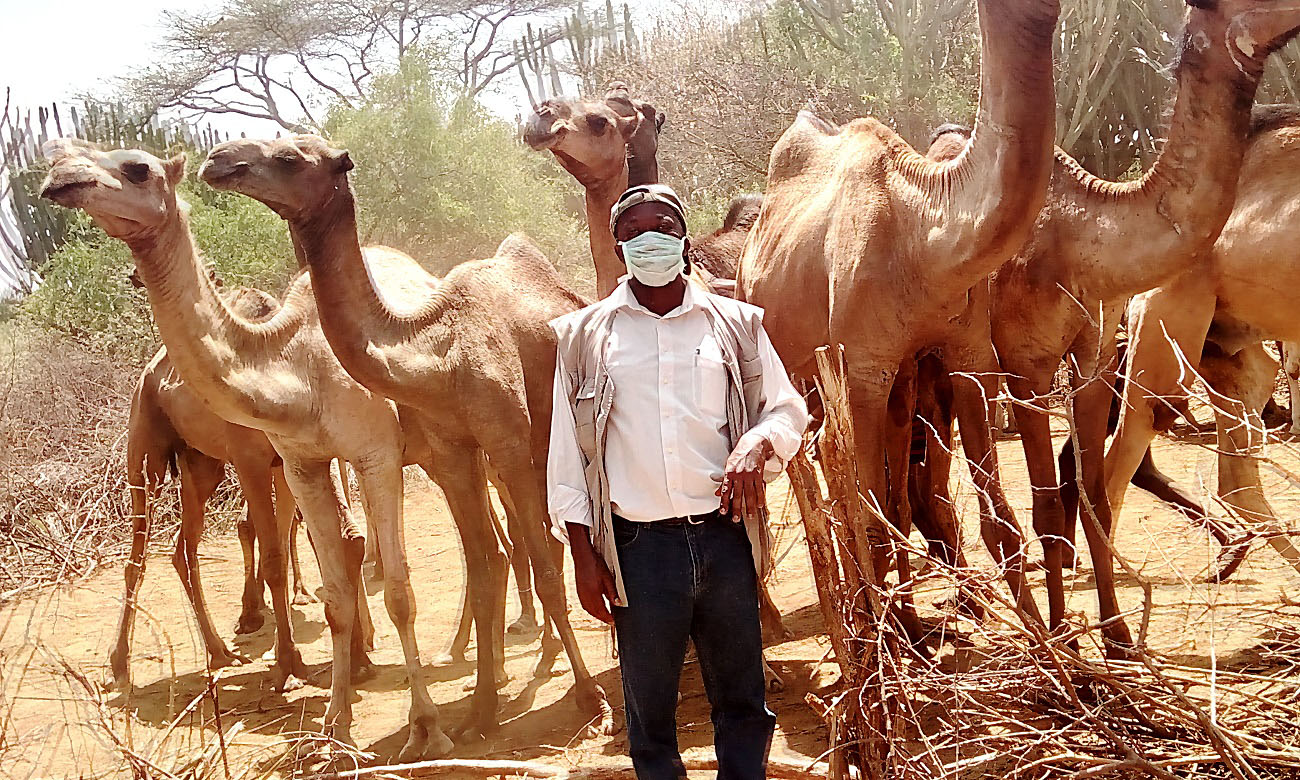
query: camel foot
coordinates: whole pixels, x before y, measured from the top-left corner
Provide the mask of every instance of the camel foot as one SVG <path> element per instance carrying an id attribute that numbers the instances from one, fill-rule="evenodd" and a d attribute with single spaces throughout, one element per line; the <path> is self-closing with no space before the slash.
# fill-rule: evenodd
<path id="1" fill-rule="evenodd" d="M 431 657 L 430 664 L 435 667 L 453 666 L 467 663 L 467 658 L 463 651 L 451 650 Z"/>
<path id="2" fill-rule="evenodd" d="M 265 614 L 260 608 L 257 611 L 247 610 L 241 613 L 238 619 L 234 630 L 237 635 L 248 634 L 258 631 L 265 624 Z"/>
<path id="3" fill-rule="evenodd" d="M 354 652 L 354 657 L 351 672 L 351 679 L 353 683 L 361 682 L 369 679 L 374 676 L 375 672 L 374 665 L 366 653 L 362 653 L 358 654 Z"/>
<path id="4" fill-rule="evenodd" d="M 274 690 L 281 692 L 288 692 L 304 687 L 306 678 L 310 675 L 310 671 L 306 666 L 296 647 L 286 660 L 277 660 L 272 670 Z"/>
<path id="5" fill-rule="evenodd" d="M 515 621 L 511 625 L 506 628 L 506 634 L 514 636 L 526 636 L 531 635 L 540 630 L 541 626 L 534 615 L 522 615 Z"/>
<path id="6" fill-rule="evenodd" d="M 131 690 L 132 684 L 129 670 L 113 670 L 102 682 L 102 687 L 105 691 L 112 692 L 120 692 L 124 693 Z"/>
<path id="7" fill-rule="evenodd" d="M 307 591 L 305 588 L 300 587 L 295 589 L 292 600 L 292 604 L 296 606 L 305 606 L 313 603 L 317 603 L 319 600 L 315 595 Z"/>
<path id="8" fill-rule="evenodd" d="M 467 720 L 458 728 L 454 732 L 454 739 L 457 744 L 469 744 L 483 741 L 498 729 L 499 723 L 497 713 L 497 701 L 493 696 L 490 701 L 483 700 L 475 703 Z"/>
<path id="9" fill-rule="evenodd" d="M 452 740 L 438 727 L 436 717 L 426 715 L 417 718 L 410 723 L 408 737 L 398 756 L 398 763 L 407 763 L 424 759 L 434 759 L 447 755 L 454 747 Z"/>
<path id="10" fill-rule="evenodd" d="M 1225 582 L 1240 566 L 1245 560 L 1250 550 L 1250 544 L 1253 539 L 1251 535 L 1244 535 L 1236 540 L 1224 545 L 1216 558 L 1216 568 L 1206 576 L 1206 582 L 1219 583 Z"/>
<path id="11" fill-rule="evenodd" d="M 770 693 L 778 693 L 786 690 L 786 683 L 784 679 L 768 661 L 764 658 L 763 665 L 763 669 L 765 684 L 765 689 Z"/>
<path id="12" fill-rule="evenodd" d="M 209 655 L 208 670 L 213 671 L 232 666 L 240 666 L 249 663 L 250 659 L 244 655 L 232 652 L 224 648 L 222 652 L 214 653 Z"/>
<path id="13" fill-rule="evenodd" d="M 613 716 L 613 711 L 602 688 L 593 679 L 578 683 L 577 700 L 580 711 L 592 717 L 583 732 L 582 738 L 586 739 L 610 736 L 617 733 L 618 729 Z"/>

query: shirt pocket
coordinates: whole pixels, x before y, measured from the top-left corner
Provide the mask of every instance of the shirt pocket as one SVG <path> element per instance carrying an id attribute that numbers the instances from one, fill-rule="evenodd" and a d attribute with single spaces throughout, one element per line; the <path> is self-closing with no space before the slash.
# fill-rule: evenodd
<path id="1" fill-rule="evenodd" d="M 702 415 L 711 418 L 720 418 L 725 415 L 728 374 L 724 359 L 716 342 L 711 338 L 704 341 L 695 353 L 692 370 L 693 397 L 697 408 Z"/>
<path id="2" fill-rule="evenodd" d="M 596 396 L 594 380 L 589 380 L 580 387 L 576 395 L 574 403 L 575 424 L 578 442 L 580 448 L 584 456 L 589 463 L 595 460 L 596 440 Z"/>

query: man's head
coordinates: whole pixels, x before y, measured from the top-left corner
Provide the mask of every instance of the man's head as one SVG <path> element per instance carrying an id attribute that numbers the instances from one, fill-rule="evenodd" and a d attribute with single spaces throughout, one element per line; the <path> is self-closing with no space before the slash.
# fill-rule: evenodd
<path id="1" fill-rule="evenodd" d="M 653 184 L 630 188 L 621 195 L 611 212 L 611 229 L 616 241 L 616 251 L 636 280 L 650 287 L 660 287 L 689 272 L 687 254 L 689 247 L 684 207 L 675 192 L 665 185 Z"/>

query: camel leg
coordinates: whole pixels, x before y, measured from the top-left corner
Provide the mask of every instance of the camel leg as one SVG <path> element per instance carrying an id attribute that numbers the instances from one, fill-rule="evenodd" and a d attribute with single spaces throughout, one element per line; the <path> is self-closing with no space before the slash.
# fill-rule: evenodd
<path id="1" fill-rule="evenodd" d="M 898 366 L 883 367 L 878 364 L 856 365 L 848 355 L 846 379 L 859 493 L 868 505 L 868 512 L 879 513 L 882 522 L 888 522 L 885 512 L 888 505 L 887 454 L 888 450 L 887 429 L 888 401 Z M 849 528 L 859 561 L 871 561 L 877 586 L 881 584 L 888 569 L 887 550 L 883 539 L 872 539 L 867 530 Z"/>
<path id="2" fill-rule="evenodd" d="M 1111 658 L 1127 658 L 1134 648 L 1131 635 L 1121 616 L 1115 586 L 1111 545 L 1112 517 L 1105 491 L 1105 473 L 1104 460 L 1107 420 L 1114 393 L 1104 371 L 1100 376 L 1086 377 L 1075 375 L 1074 415 L 1081 477 L 1079 481 L 1081 509 L 1086 515 L 1081 518 L 1093 565 L 1103 638 L 1107 656 Z"/>
<path id="3" fill-rule="evenodd" d="M 110 687 L 126 689 L 131 685 L 129 656 L 139 589 L 145 571 L 152 516 L 152 504 L 156 499 L 167 470 L 166 456 L 161 453 L 153 453 L 154 458 L 144 453 L 129 453 L 128 458 L 128 481 L 131 507 L 132 537 L 130 557 L 124 569 L 125 589 L 116 640 L 110 656 Z M 128 449 L 134 449 L 129 443 Z"/>
<path id="4" fill-rule="evenodd" d="M 954 406 L 961 432 L 962 445 L 975 486 L 981 513 L 981 536 L 995 561 L 1001 569 L 1026 624 L 1033 626 L 1043 626 L 1042 618 L 1025 577 L 1025 551 L 1024 538 L 1001 486 L 997 455 L 988 421 L 988 399 L 997 389 L 998 380 L 995 374 L 982 373 L 975 376 L 953 377 Z M 1022 435 L 1026 435 L 1025 419 L 1018 417 L 1018 426 Z M 1049 465 L 1051 461 L 1050 439 L 1047 450 Z M 1018 415 L 1022 408 L 1017 404 L 1015 411 Z"/>
<path id="5" fill-rule="evenodd" d="M 517 528 L 532 563 L 535 587 L 546 617 L 554 624 L 571 665 L 574 676 L 577 702 L 582 711 L 598 720 L 591 730 L 602 733 L 613 733 L 612 714 L 604 692 L 587 668 L 568 617 L 566 594 L 563 577 L 552 556 L 549 544 L 544 459 L 540 468 L 534 461 L 526 442 L 513 441 L 487 453 L 490 461 L 503 477 L 509 476 L 507 483 L 509 497 L 518 514 Z M 545 651 L 538 667 L 546 662 Z M 543 671 L 549 671 L 548 663 Z"/>
<path id="6" fill-rule="evenodd" d="M 257 537 L 253 522 L 248 514 L 250 508 L 246 506 L 246 511 L 237 523 L 236 529 L 241 548 L 244 572 L 244 580 L 240 614 L 235 627 L 235 634 L 244 634 L 256 632 L 264 624 L 263 577 L 259 570 L 256 543 Z M 241 490 L 248 502 L 248 489 L 241 480 Z"/>
<path id="7" fill-rule="evenodd" d="M 910 536 L 912 528 L 910 497 L 908 487 L 912 426 L 916 399 L 917 369 L 915 361 L 906 361 L 896 375 L 888 406 L 886 439 L 887 443 L 888 504 L 892 521 L 904 539 Z M 925 631 L 916 612 L 912 591 L 912 576 L 910 554 L 905 544 L 895 546 L 895 565 L 898 570 L 901 623 L 918 651 L 925 652 Z"/>
<path id="8" fill-rule="evenodd" d="M 339 480 L 332 475 L 329 461 L 297 461 L 285 459 L 284 474 L 293 495 L 302 509 L 321 574 L 325 617 L 331 631 L 332 661 L 330 699 L 323 720 L 325 733 L 342 742 L 350 743 L 353 686 L 352 675 L 357 615 L 358 592 L 361 588 L 361 565 L 364 552 L 364 537 L 351 515 Z"/>
<path id="9" fill-rule="evenodd" d="M 487 493 L 483 459 L 480 453 L 466 453 L 464 447 L 455 447 L 440 441 L 430 431 L 425 431 L 434 455 L 430 462 L 421 462 L 422 468 L 442 489 L 461 539 L 464 556 L 468 596 L 478 649 L 475 687 L 470 722 L 459 733 L 469 737 L 484 737 L 497 727 L 498 679 L 504 680 L 504 613 L 507 583 L 507 560 L 493 527 L 493 515 Z"/>
<path id="10" fill-rule="evenodd" d="M 452 743 L 438 725 L 439 713 L 430 696 L 424 680 L 415 629 L 416 605 L 405 549 L 403 518 L 403 479 L 401 462 L 394 456 L 390 460 L 381 455 L 356 466 L 364 514 L 378 537 L 377 543 L 384 566 L 384 602 L 400 638 L 411 692 L 408 738 L 398 757 L 399 763 L 444 755 L 452 749 Z"/>
<path id="11" fill-rule="evenodd" d="M 292 604 L 301 606 L 316 602 L 316 597 L 307 590 L 302 572 L 298 549 L 298 532 L 303 523 L 302 516 L 298 509 L 296 500 L 285 478 L 283 465 L 275 465 L 272 470 L 272 475 L 275 494 L 275 524 L 281 535 L 281 549 L 287 551 L 292 574 Z M 307 541 L 311 542 L 310 534 Z"/>
<path id="12" fill-rule="evenodd" d="M 181 490 L 181 527 L 172 561 L 185 589 L 197 621 L 202 639 L 208 655 L 208 667 L 212 669 L 247 662 L 246 658 L 230 651 L 216 630 L 206 606 L 199 568 L 198 548 L 204 526 L 206 502 L 224 476 L 224 463 L 191 450 L 187 450 L 180 454 Z"/>
<path id="13" fill-rule="evenodd" d="M 276 627 L 276 660 L 273 669 L 274 687 L 278 690 L 292 690 L 300 687 L 307 671 L 293 640 L 284 539 L 285 529 L 279 525 L 279 515 L 273 496 L 274 475 L 264 463 L 250 464 L 231 461 L 246 496 L 248 520 L 254 528 L 261 552 L 261 566 L 264 578 L 270 591 Z"/>
<path id="14" fill-rule="evenodd" d="M 1286 377 L 1290 410 L 1290 421 L 1289 432 L 1294 435 L 1300 435 L 1300 342 L 1279 342 L 1278 347 L 1283 359 L 1283 366 Z"/>
<path id="15" fill-rule="evenodd" d="M 1161 398 L 1186 393 L 1179 384 L 1184 371 L 1170 339 L 1193 367 L 1197 365 L 1214 312 L 1215 295 L 1202 274 L 1190 274 L 1169 286 L 1135 297 L 1129 307 L 1129 340 L 1119 424 L 1106 456 L 1106 487 L 1112 515 L 1118 523 L 1127 486 L 1138 469 L 1156 433 L 1156 405 L 1165 406 Z"/>
<path id="16" fill-rule="evenodd" d="M 521 545 L 511 550 L 510 561 L 515 577 L 516 587 L 521 612 L 519 618 L 507 627 L 506 634 L 519 635 L 532 633 L 540 627 L 536 613 L 533 595 L 532 568 L 526 547 Z M 519 520 L 516 512 L 507 506 L 505 510 L 507 530 L 510 539 L 520 539 L 520 533 L 518 528 Z"/>
<path id="17" fill-rule="evenodd" d="M 1207 346 L 1202 363 L 1203 373 L 1213 393 L 1218 439 L 1218 494 L 1221 500 L 1258 532 L 1267 533 L 1270 545 L 1294 568 L 1300 571 L 1300 555 L 1289 537 L 1280 533 L 1284 528 L 1265 497 L 1259 473 L 1259 460 L 1266 440 L 1260 412 L 1271 392 L 1276 366 L 1260 344 L 1254 344 L 1232 357 L 1226 357 Z"/>

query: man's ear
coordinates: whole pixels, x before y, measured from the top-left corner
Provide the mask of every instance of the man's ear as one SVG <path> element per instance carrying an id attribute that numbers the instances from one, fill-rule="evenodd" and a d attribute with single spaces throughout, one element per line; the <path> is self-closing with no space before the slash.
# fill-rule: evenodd
<path id="1" fill-rule="evenodd" d="M 168 184 L 174 188 L 181 181 L 184 176 L 186 167 L 186 155 L 182 152 L 171 158 L 163 163 L 163 167 Z"/>
<path id="2" fill-rule="evenodd" d="M 615 247 L 615 251 L 618 259 L 626 265 L 626 261 L 623 254 L 623 250 L 621 244 L 616 240 Z"/>

